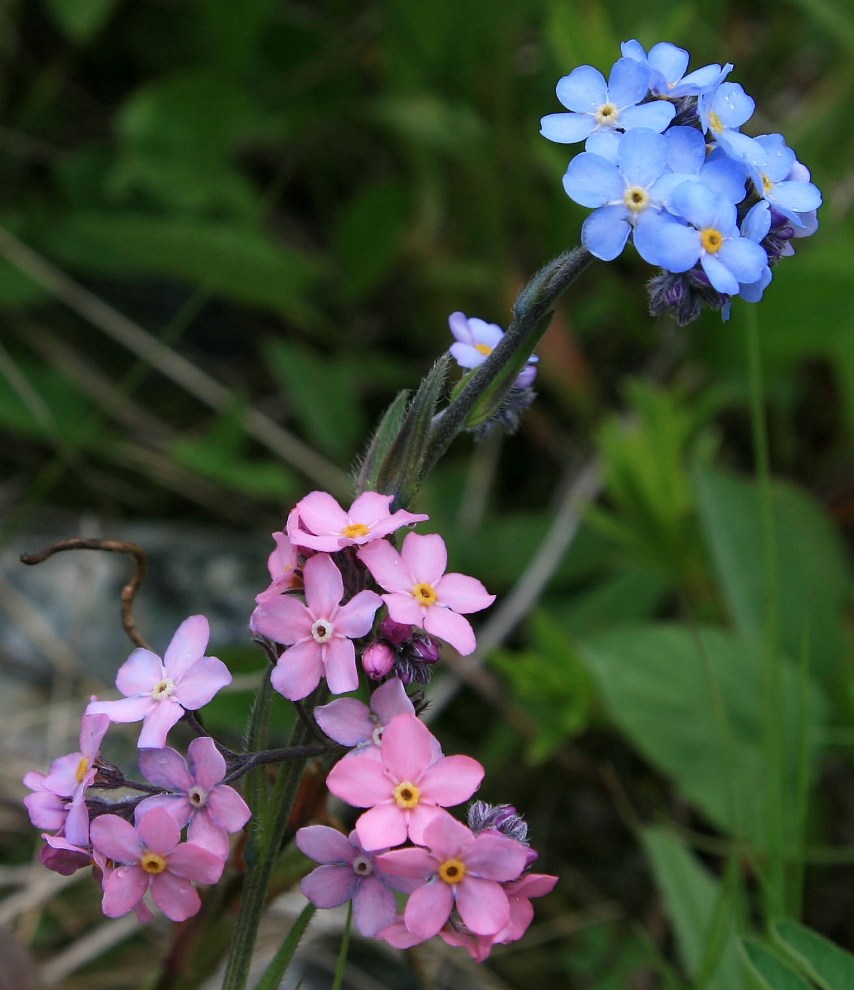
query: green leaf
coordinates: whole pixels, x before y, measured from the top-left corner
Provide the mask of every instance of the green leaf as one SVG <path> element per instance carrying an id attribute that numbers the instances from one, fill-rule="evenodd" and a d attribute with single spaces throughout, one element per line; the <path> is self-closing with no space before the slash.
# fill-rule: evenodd
<path id="1" fill-rule="evenodd" d="M 117 0 L 45 0 L 46 7 L 57 25 L 72 42 L 83 43 L 94 37 L 107 20 L 117 4 Z"/>
<path id="2" fill-rule="evenodd" d="M 817 932 L 791 920 L 784 920 L 771 924 L 770 931 L 775 944 L 811 979 L 817 983 L 822 990 L 850 990 L 854 985 L 854 956 Z"/>
<path id="3" fill-rule="evenodd" d="M 707 990 L 739 990 L 745 985 L 740 976 L 733 938 L 737 913 L 734 894 L 726 889 L 695 857 L 676 834 L 665 828 L 647 828 L 642 830 L 641 837 L 663 895 L 668 915 L 674 927 L 680 958 L 688 974 L 696 980 L 702 973 L 706 978 L 702 985 Z"/>
<path id="4" fill-rule="evenodd" d="M 316 260 L 278 243 L 258 231 L 230 223 L 149 216 L 133 213 L 93 213 L 79 212 L 62 219 L 54 218 L 40 238 L 41 247 L 53 258 L 70 267 L 87 272 L 135 278 L 157 276 L 172 277 L 233 300 L 266 308 L 280 315 L 303 321 L 314 311 L 312 297 L 322 268 Z"/>
<path id="5" fill-rule="evenodd" d="M 301 939 L 316 909 L 314 905 L 309 902 L 297 918 L 271 961 L 255 986 L 254 990 L 277 990 L 281 984 L 282 980 Z"/>
<path id="6" fill-rule="evenodd" d="M 810 985 L 761 942 L 753 938 L 741 938 L 739 942 L 743 966 L 749 977 L 751 987 L 755 990 L 811 990 Z"/>
<path id="7" fill-rule="evenodd" d="M 673 779 L 683 797 L 720 827 L 732 833 L 749 836 L 761 848 L 763 837 L 763 782 L 765 772 L 762 709 L 755 701 L 762 695 L 761 653 L 753 643 L 712 628 L 688 629 L 677 625 L 658 624 L 622 628 L 592 637 L 580 644 L 580 655 L 593 674 L 610 717 L 643 756 Z M 787 789 L 794 794 L 797 783 L 800 691 L 799 672 L 789 663 L 781 660 L 785 708 L 781 715 Z M 816 738 L 824 722 L 826 707 L 815 685 L 810 686 L 807 711 L 810 739 Z"/>
<path id="8" fill-rule="evenodd" d="M 798 658 L 807 644 L 811 671 L 832 693 L 839 693 L 850 643 L 843 624 L 842 607 L 849 593 L 849 576 L 839 539 L 820 507 L 807 495 L 788 483 L 774 482 L 772 499 L 777 567 L 777 591 L 776 612 L 781 653 Z M 746 637 L 760 642 L 765 633 L 767 581 L 763 550 L 759 493 L 753 482 L 709 468 L 697 474 L 697 488 L 701 521 L 726 606 L 738 630 Z"/>
<path id="9" fill-rule="evenodd" d="M 371 439 L 366 452 L 359 463 L 356 484 L 359 492 L 375 491 L 379 470 L 402 426 L 411 394 L 410 390 L 403 390 L 397 395 L 384 414 Z"/>

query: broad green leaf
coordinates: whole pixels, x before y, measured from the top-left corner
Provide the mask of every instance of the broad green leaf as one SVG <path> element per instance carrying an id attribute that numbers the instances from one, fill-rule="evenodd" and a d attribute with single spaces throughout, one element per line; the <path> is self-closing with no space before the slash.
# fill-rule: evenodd
<path id="1" fill-rule="evenodd" d="M 739 942 L 743 966 L 750 981 L 750 986 L 756 990 L 813 990 L 808 983 L 762 943 L 753 938 L 742 938 Z"/>
<path id="2" fill-rule="evenodd" d="M 817 932 L 791 920 L 782 920 L 771 925 L 771 934 L 776 945 L 811 979 L 815 981 L 822 990 L 850 990 L 854 985 L 854 956 Z"/>
<path id="3" fill-rule="evenodd" d="M 663 894 L 667 913 L 674 928 L 681 961 L 690 976 L 695 979 L 702 973 L 706 978 L 702 986 L 708 990 L 742 990 L 744 983 L 740 976 L 734 938 L 739 910 L 733 894 L 699 862 L 675 833 L 665 828 L 645 828 L 641 833 L 643 844 L 652 865 L 657 883 Z"/>
<path id="4" fill-rule="evenodd" d="M 80 213 L 54 220 L 43 231 L 42 246 L 51 257 L 72 268 L 93 273 L 135 278 L 155 276 L 168 277 L 202 287 L 214 294 L 267 309 L 296 320 L 304 320 L 314 309 L 312 298 L 322 268 L 316 260 L 276 242 L 260 232 L 242 226 L 214 221 L 173 219 L 133 213 Z"/>
<path id="5" fill-rule="evenodd" d="M 762 801 L 764 772 L 761 654 L 754 643 L 713 628 L 691 629 L 672 624 L 625 627 L 591 637 L 579 645 L 582 661 L 591 669 L 610 717 L 644 757 L 672 778 L 682 796 L 718 826 L 733 833 L 747 835 L 760 846 L 763 840 Z M 794 792 L 797 779 L 800 693 L 799 673 L 790 662 L 781 661 L 785 710 L 780 713 L 785 749 L 783 757 L 787 791 Z M 807 716 L 811 740 L 823 726 L 826 708 L 817 688 L 810 685 Z"/>
<path id="6" fill-rule="evenodd" d="M 55 22 L 70 40 L 77 43 L 82 43 L 91 39 L 106 22 L 117 3 L 117 0 L 46 0 L 46 6 Z"/>
<path id="7" fill-rule="evenodd" d="M 821 509 L 811 498 L 788 483 L 775 482 L 772 497 L 778 594 L 776 608 L 780 651 L 790 657 L 800 657 L 806 644 L 811 669 L 825 687 L 838 692 L 850 643 L 842 621 L 842 606 L 849 593 L 849 576 L 838 537 Z M 701 520 L 723 597 L 736 628 L 746 637 L 760 643 L 765 632 L 767 580 L 763 549 L 760 498 L 755 483 L 710 468 L 697 473 L 697 488 Z"/>

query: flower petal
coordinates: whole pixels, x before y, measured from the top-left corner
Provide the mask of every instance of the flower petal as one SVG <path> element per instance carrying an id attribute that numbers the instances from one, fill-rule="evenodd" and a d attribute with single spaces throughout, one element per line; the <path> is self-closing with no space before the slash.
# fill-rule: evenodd
<path id="1" fill-rule="evenodd" d="M 354 698 L 341 698 L 314 709 L 314 716 L 324 733 L 336 742 L 349 747 L 369 741 L 375 727 L 370 715 L 370 711 L 366 705 Z"/>
<path id="2" fill-rule="evenodd" d="M 357 821 L 355 828 L 363 848 L 367 851 L 383 849 L 402 844 L 407 839 L 408 831 L 405 813 L 394 803 L 377 804 L 362 814 Z M 354 758 L 346 762 L 356 762 Z"/>
<path id="3" fill-rule="evenodd" d="M 339 534 L 348 524 L 348 517 L 337 501 L 329 493 L 322 491 L 314 491 L 305 496 L 297 503 L 296 508 L 299 518 L 303 524 L 304 528 L 313 534 L 327 534 L 332 533 Z M 289 531 L 291 542 L 297 545 L 306 545 L 299 542 Z"/>
<path id="4" fill-rule="evenodd" d="M 164 872 L 153 877 L 151 881 L 152 898 L 166 917 L 173 921 L 180 922 L 196 914 L 200 910 L 201 902 L 199 894 L 188 880 L 168 872 Z"/>
<path id="5" fill-rule="evenodd" d="M 464 617 L 449 609 L 434 606 L 426 610 L 422 625 L 426 631 L 446 641 L 464 657 L 473 653 L 476 647 L 476 638 L 471 625 Z"/>
<path id="6" fill-rule="evenodd" d="M 186 669 L 204 655 L 207 647 L 210 633 L 208 621 L 204 615 L 192 615 L 180 624 L 164 654 L 163 662 L 167 677 L 177 680 Z"/>
<path id="7" fill-rule="evenodd" d="M 296 644 L 283 652 L 271 674 L 271 685 L 286 698 L 293 701 L 300 700 L 308 695 L 317 687 L 323 674 L 323 666 L 319 645 L 312 640 Z"/>
<path id="8" fill-rule="evenodd" d="M 195 710 L 209 703 L 220 689 L 231 683 L 232 676 L 226 665 L 219 658 L 209 657 L 202 657 L 194 664 L 185 670 L 176 682 L 174 697 L 188 710 Z"/>
<path id="9" fill-rule="evenodd" d="M 449 885 L 436 879 L 415 890 L 410 896 L 404 912 L 404 920 L 407 928 L 415 935 L 421 938 L 428 938 L 435 936 L 449 918 L 454 902 L 454 897 Z"/>
<path id="10" fill-rule="evenodd" d="M 116 685 L 121 693 L 128 697 L 143 694 L 150 694 L 154 686 L 164 675 L 163 666 L 159 657 L 148 649 L 139 648 L 134 650 L 118 670 L 116 678 Z"/>
<path id="11" fill-rule="evenodd" d="M 273 641 L 285 645 L 290 645 L 310 635 L 312 619 L 306 606 L 296 598 L 289 595 L 280 595 L 263 602 L 256 607 L 252 614 L 251 623 L 253 630 Z"/>
<path id="12" fill-rule="evenodd" d="M 489 593 L 484 586 L 478 579 L 457 573 L 444 574 L 435 587 L 441 603 L 447 605 L 456 612 L 466 614 L 482 610 L 494 602 L 496 596 Z"/>
<path id="13" fill-rule="evenodd" d="M 137 863 L 141 852 L 141 842 L 136 830 L 130 823 L 116 815 L 106 814 L 99 816 L 92 821 L 90 828 L 90 840 L 95 850 L 117 863 Z"/>
<path id="14" fill-rule="evenodd" d="M 443 756 L 430 766 L 423 775 L 419 783 L 422 799 L 443 806 L 453 806 L 467 800 L 481 784 L 485 772 L 483 766 L 477 760 L 465 755 Z M 388 732 L 386 728 L 384 739 Z"/>
<path id="15" fill-rule="evenodd" d="M 297 831 L 295 839 L 297 847 L 308 857 L 322 864 L 339 863 L 351 864 L 356 855 L 357 851 L 346 836 L 342 832 L 328 826 L 316 825 L 301 828 Z"/>
<path id="16" fill-rule="evenodd" d="M 169 730 L 181 719 L 184 710 L 181 705 L 171 698 L 168 698 L 158 702 L 154 702 L 144 718 L 137 744 L 139 748 L 157 748 L 164 747 Z"/>
<path id="17" fill-rule="evenodd" d="M 149 886 L 149 876 L 138 866 L 121 866 L 111 872 L 104 882 L 104 893 L 102 901 L 102 911 L 107 917 L 116 918 L 125 914 L 133 908 L 143 897 Z"/>
<path id="18" fill-rule="evenodd" d="M 323 648 L 323 660 L 326 678 L 330 691 L 334 694 L 343 694 L 357 689 L 359 685 L 359 678 L 355 660 L 355 648 L 351 640 L 335 635 Z"/>
<path id="19" fill-rule="evenodd" d="M 343 596 L 343 581 L 341 573 L 329 555 L 325 553 L 319 553 L 308 559 L 303 568 L 303 574 L 307 608 L 314 618 L 330 618 Z"/>
<path id="20" fill-rule="evenodd" d="M 304 877 L 300 883 L 300 888 L 305 896 L 318 908 L 332 908 L 344 903 L 352 898 L 356 892 L 359 880 L 350 865 L 322 865 Z"/>
<path id="21" fill-rule="evenodd" d="M 141 817 L 137 827 L 137 832 L 142 843 L 149 849 L 161 855 L 168 855 L 178 844 L 180 840 L 180 830 L 173 816 L 163 808 L 156 808 Z"/>
<path id="22" fill-rule="evenodd" d="M 414 579 L 414 583 L 427 583 L 435 586 L 446 570 L 447 562 L 447 553 L 444 539 L 438 534 L 422 535 L 410 532 L 404 539 L 401 550 L 401 557 L 407 569 Z"/>
<path id="23" fill-rule="evenodd" d="M 351 638 L 357 638 L 366 635 L 371 630 L 376 612 L 382 606 L 382 599 L 377 593 L 370 590 L 362 590 L 336 611 L 334 619 L 335 631 Z"/>
<path id="24" fill-rule="evenodd" d="M 188 746 L 188 766 L 194 782 L 199 786 L 209 791 L 222 781 L 226 773 L 226 765 L 225 760 L 212 738 L 208 736 L 193 739 Z"/>
<path id="25" fill-rule="evenodd" d="M 384 729 L 380 751 L 383 764 L 396 783 L 404 781 L 418 782 L 424 772 L 432 763 L 434 750 L 432 740 L 432 735 L 425 725 L 414 715 L 402 714 L 393 718 Z"/>
<path id="26" fill-rule="evenodd" d="M 393 546 L 386 540 L 376 540 L 361 547 L 358 552 L 359 559 L 363 562 L 379 585 L 388 592 L 394 592 L 409 593 L 416 580 L 409 571 L 407 566 Z"/>
<path id="27" fill-rule="evenodd" d="M 125 723 L 138 721 L 146 717 L 153 707 L 157 704 L 150 695 L 125 698 L 112 701 L 98 701 L 90 702 L 86 709 L 86 714 L 107 714 L 112 722 Z"/>
<path id="28" fill-rule="evenodd" d="M 370 708 L 379 719 L 382 724 L 386 724 L 395 716 L 401 714 L 414 714 L 414 706 L 399 678 L 393 677 L 384 683 L 373 692 L 370 699 Z"/>
<path id="29" fill-rule="evenodd" d="M 365 937 L 374 937 L 382 929 L 393 923 L 396 915 L 396 900 L 392 891 L 375 875 L 361 879 L 353 898 L 353 919 L 356 930 Z"/>
<path id="30" fill-rule="evenodd" d="M 369 807 L 391 799 L 394 785 L 384 770 L 382 764 L 373 758 L 358 754 L 338 762 L 331 770 L 327 777 L 327 787 L 333 794 L 354 807 Z"/>
<path id="31" fill-rule="evenodd" d="M 191 842 L 183 842 L 176 846 L 168 856 L 168 867 L 171 872 L 177 875 L 200 883 L 209 884 L 216 883 L 221 877 L 224 865 L 224 858 L 216 852 Z"/>
<path id="32" fill-rule="evenodd" d="M 497 933 L 507 925 L 510 919 L 510 908 L 507 895 L 497 882 L 486 880 L 467 874 L 464 880 L 458 885 L 456 893 L 456 902 L 461 918 L 468 929 L 479 935 L 491 935 Z"/>
<path id="33" fill-rule="evenodd" d="M 174 749 L 167 747 L 163 748 L 141 748 L 138 753 L 138 760 L 141 773 L 150 783 L 170 791 L 186 792 L 193 786 L 194 780 L 183 757 Z"/>

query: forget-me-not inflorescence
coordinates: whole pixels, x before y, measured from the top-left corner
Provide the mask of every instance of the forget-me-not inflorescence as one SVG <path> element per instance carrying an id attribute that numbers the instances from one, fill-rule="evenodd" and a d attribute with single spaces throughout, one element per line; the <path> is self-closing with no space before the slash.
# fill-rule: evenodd
<path id="1" fill-rule="evenodd" d="M 728 314 L 733 295 L 757 302 L 772 279 L 771 270 L 780 257 L 792 254 L 791 239 L 815 233 L 821 194 L 780 133 L 750 137 L 739 130 L 753 114 L 754 102 L 738 84 L 727 79 L 734 66 L 712 64 L 687 73 L 689 53 L 664 41 L 645 51 L 637 40 L 625 42 L 607 80 L 592 66 L 579 66 L 557 83 L 557 96 L 568 111 L 542 117 L 541 133 L 551 141 L 568 144 L 585 141 L 585 150 L 570 161 L 562 184 L 572 200 L 593 210 L 582 226 L 582 244 L 593 256 L 609 262 L 619 256 L 630 238 L 643 259 L 664 270 L 648 284 L 653 315 L 669 311 L 683 326 L 698 316 L 704 304 Z"/>

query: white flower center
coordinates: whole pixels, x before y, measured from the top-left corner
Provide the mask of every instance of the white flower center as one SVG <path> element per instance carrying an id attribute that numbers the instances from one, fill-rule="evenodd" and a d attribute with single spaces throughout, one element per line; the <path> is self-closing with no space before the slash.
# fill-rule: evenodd
<path id="1" fill-rule="evenodd" d="M 617 107 L 614 103 L 608 102 L 600 106 L 595 113 L 595 118 L 598 124 L 608 126 L 615 126 L 619 115 L 619 111 Z"/>
<path id="2" fill-rule="evenodd" d="M 650 198 L 647 190 L 639 186 L 631 186 L 626 188 L 623 199 L 625 205 L 632 213 L 639 213 L 644 211 L 649 205 Z"/>
<path id="3" fill-rule="evenodd" d="M 198 785 L 194 785 L 188 792 L 187 796 L 189 802 L 193 808 L 201 808 L 206 805 L 208 797 L 207 791 Z"/>
<path id="4" fill-rule="evenodd" d="M 311 628 L 311 633 L 313 638 L 318 644 L 322 644 L 326 643 L 333 638 L 334 632 L 334 625 L 327 619 L 323 618 L 315 621 Z"/>
<path id="5" fill-rule="evenodd" d="M 352 863 L 352 867 L 355 874 L 361 877 L 369 876 L 373 871 L 371 862 L 366 856 L 357 856 Z"/>
<path id="6" fill-rule="evenodd" d="M 378 725 L 373 731 L 371 737 L 373 744 L 378 747 L 381 746 L 384 728 L 382 725 Z"/>
<path id="7" fill-rule="evenodd" d="M 155 685 L 152 691 L 152 696 L 155 701 L 161 701 L 171 696 L 175 690 L 175 683 L 170 679 L 164 678 Z"/>

